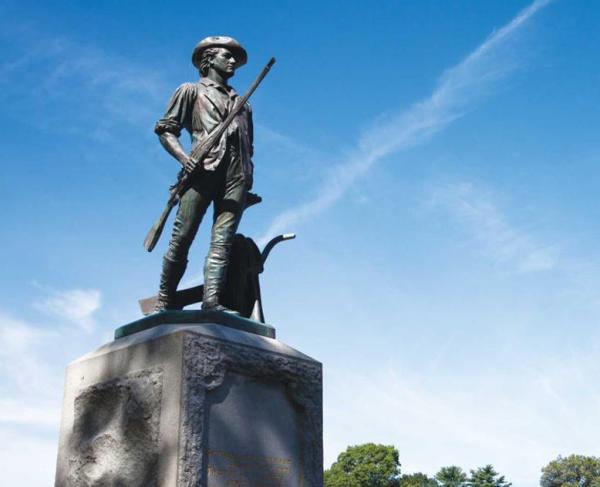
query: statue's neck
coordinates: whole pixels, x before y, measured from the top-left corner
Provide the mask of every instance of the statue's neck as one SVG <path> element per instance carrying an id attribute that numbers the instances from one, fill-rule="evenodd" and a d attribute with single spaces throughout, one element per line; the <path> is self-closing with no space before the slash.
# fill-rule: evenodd
<path id="1" fill-rule="evenodd" d="M 228 86 L 228 85 L 227 81 L 229 77 L 226 77 L 219 73 L 215 70 L 211 68 L 208 72 L 206 76 L 206 78 L 207 78 L 220 85 L 224 86 Z"/>

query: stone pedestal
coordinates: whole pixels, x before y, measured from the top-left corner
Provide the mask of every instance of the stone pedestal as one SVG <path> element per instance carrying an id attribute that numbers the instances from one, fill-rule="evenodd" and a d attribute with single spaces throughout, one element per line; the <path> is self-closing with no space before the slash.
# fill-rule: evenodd
<path id="1" fill-rule="evenodd" d="M 67 370 L 55 487 L 322 487 L 322 379 L 321 364 L 273 338 L 274 329 L 232 315 L 191 311 L 161 313 L 117 330 L 118 339 L 68 365 Z"/>

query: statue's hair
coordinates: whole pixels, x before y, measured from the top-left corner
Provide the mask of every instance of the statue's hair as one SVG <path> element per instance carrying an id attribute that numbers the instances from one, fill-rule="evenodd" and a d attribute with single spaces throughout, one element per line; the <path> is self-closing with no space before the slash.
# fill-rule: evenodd
<path id="1" fill-rule="evenodd" d="M 207 76 L 210 66 L 210 62 L 218 52 L 218 48 L 213 47 L 207 49 L 203 51 L 200 61 L 200 66 L 199 71 L 202 76 Z"/>

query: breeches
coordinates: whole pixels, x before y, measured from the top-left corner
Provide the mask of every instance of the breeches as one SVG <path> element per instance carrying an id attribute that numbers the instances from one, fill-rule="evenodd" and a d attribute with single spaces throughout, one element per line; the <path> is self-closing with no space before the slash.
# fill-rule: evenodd
<path id="1" fill-rule="evenodd" d="M 247 189 L 243 183 L 232 188 L 221 195 L 215 195 L 192 186 L 186 192 L 181 198 L 174 224 L 173 230 L 166 257 L 173 261 L 183 261 L 187 260 L 189 249 L 210 204 L 214 203 L 213 225 L 211 235 L 211 247 L 215 246 L 220 247 L 230 245 L 237 229 L 245 203 Z"/>
<path id="2" fill-rule="evenodd" d="M 222 161 L 216 171 L 201 171 L 193 185 L 181 197 L 166 258 L 174 262 L 186 262 L 189 249 L 204 216 L 212 201 L 214 205 L 214 212 L 210 246 L 204 266 L 204 280 L 205 300 L 217 297 L 224 285 L 225 275 L 232 244 L 245 204 L 248 187 L 244 178 L 239 159 L 235 157 L 228 161 Z"/>

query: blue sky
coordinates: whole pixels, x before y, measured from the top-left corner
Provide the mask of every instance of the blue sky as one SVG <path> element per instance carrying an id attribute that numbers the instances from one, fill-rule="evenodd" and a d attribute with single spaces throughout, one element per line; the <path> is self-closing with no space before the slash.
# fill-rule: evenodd
<path id="1" fill-rule="evenodd" d="M 197 78 L 189 59 L 194 43 L 209 34 L 236 36 L 249 50 L 249 62 L 231 82 L 243 92 L 271 55 L 279 61 L 254 97 L 256 188 L 265 201 L 245 214 L 239 231 L 262 241 L 280 232 L 295 231 L 299 238 L 274 250 L 262 279 L 266 315 L 281 340 L 323 362 L 325 374 L 325 460 L 328 465 L 347 445 L 373 441 L 397 446 L 404 471 L 434 474 L 441 466 L 456 464 L 468 470 L 491 462 L 517 487 L 537 486 L 541 467 L 559 454 L 600 454 L 599 320 L 600 302 L 600 225 L 597 184 L 600 179 L 599 6 L 594 1 L 425 1 L 413 2 L 232 2 L 228 13 L 218 4 L 147 2 L 5 2 L 0 8 L 0 113 L 2 171 L 3 277 L 0 287 L 0 464 L 8 485 L 47 486 L 53 477 L 65 364 L 109 340 L 116 327 L 138 318 L 137 299 L 155 293 L 166 238 L 151 255 L 141 248 L 145 233 L 160 211 L 177 168 L 151 132 L 175 86 Z M 208 234 L 205 224 L 195 243 L 184 284 L 199 283 Z M 35 471 L 29 467 L 32 456 L 39 464 Z"/>

